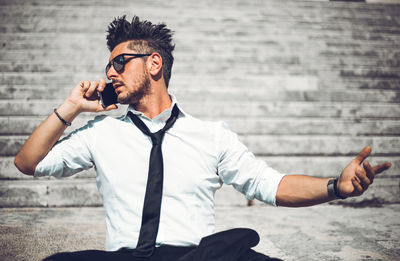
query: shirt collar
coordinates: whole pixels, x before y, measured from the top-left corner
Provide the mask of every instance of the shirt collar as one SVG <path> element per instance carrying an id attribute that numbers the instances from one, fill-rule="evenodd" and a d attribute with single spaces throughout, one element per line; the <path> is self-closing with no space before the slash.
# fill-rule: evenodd
<path id="1" fill-rule="evenodd" d="M 140 117 L 145 118 L 151 121 L 160 121 L 165 122 L 171 115 L 172 109 L 174 106 L 176 104 L 179 110 L 179 116 L 185 116 L 186 114 L 181 108 L 177 101 L 176 97 L 172 94 L 169 93 L 172 103 L 171 102 L 171 107 L 165 110 L 158 115 L 152 119 L 151 119 L 146 116 L 141 112 L 134 109 L 133 105 L 129 105 L 126 112 L 125 117 L 126 117 L 129 111 L 135 115 L 139 116 Z"/>

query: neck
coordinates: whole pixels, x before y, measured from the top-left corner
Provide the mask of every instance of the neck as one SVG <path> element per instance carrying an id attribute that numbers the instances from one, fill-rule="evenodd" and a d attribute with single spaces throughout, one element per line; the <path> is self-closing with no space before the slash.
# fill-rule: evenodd
<path id="1" fill-rule="evenodd" d="M 141 99 L 138 103 L 134 105 L 135 110 L 142 112 L 143 114 L 151 119 L 152 119 L 161 113 L 165 110 L 171 107 L 172 103 L 172 102 L 165 86 L 164 87 L 160 86 L 155 87 L 151 89 L 150 93 Z"/>

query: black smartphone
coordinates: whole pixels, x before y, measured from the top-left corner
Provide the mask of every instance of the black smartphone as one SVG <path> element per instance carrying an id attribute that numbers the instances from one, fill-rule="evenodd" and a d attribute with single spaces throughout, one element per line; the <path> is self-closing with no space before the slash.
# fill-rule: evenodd
<path id="1" fill-rule="evenodd" d="M 114 88 L 112 84 L 112 82 L 108 83 L 107 83 L 105 88 L 100 94 L 101 103 L 104 108 L 110 105 L 118 103 L 117 96 L 117 95 Z"/>

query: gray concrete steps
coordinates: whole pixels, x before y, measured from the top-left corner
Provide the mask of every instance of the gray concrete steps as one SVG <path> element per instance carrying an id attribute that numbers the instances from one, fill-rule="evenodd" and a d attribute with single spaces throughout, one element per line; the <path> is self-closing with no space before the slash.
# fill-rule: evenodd
<path id="1" fill-rule="evenodd" d="M 385 55 L 390 53 L 397 54 L 399 49 L 398 41 L 400 36 L 396 35 L 389 35 L 389 36 L 378 34 L 379 38 L 375 40 L 354 39 L 351 33 L 339 32 L 335 34 L 317 33 L 311 31 L 299 32 L 299 34 L 289 35 L 284 32 L 261 36 L 255 31 L 251 36 L 251 38 L 242 36 L 234 36 L 236 45 L 232 45 L 229 36 L 226 36 L 213 40 L 213 46 L 207 46 L 207 41 L 197 33 L 190 30 L 187 32 L 176 33 L 175 42 L 182 47 L 175 51 L 177 55 L 189 53 L 194 46 L 204 47 L 208 47 L 208 51 L 220 56 L 226 54 L 232 55 L 234 53 L 245 57 L 250 54 L 256 51 L 264 55 L 285 56 L 293 55 L 303 57 L 306 53 L 315 56 L 319 55 L 328 56 L 336 53 L 344 58 L 358 57 L 385 58 Z M 22 53 L 35 54 L 39 60 L 44 48 L 51 52 L 59 51 L 61 56 L 71 48 L 75 48 L 78 42 L 84 42 L 78 46 L 81 48 L 90 48 L 95 51 L 106 50 L 104 45 L 99 46 L 98 43 L 105 43 L 105 35 L 98 33 L 89 33 L 85 34 L 71 33 L 66 32 L 61 35 L 58 33 L 45 33 L 36 32 L 32 33 L 14 34 L 16 33 L 4 33 L 0 35 L 0 39 L 3 43 L 1 53 L 7 56 L 5 60 L 16 59 L 9 55 L 4 51 L 11 51 L 20 61 L 24 58 Z M 88 57 L 100 58 L 103 56 L 98 57 L 88 52 Z M 293 47 L 304 50 L 302 52 L 296 52 Z M 348 52 L 351 56 L 342 56 Z M 221 54 L 216 51 L 223 51 Z M 371 53 L 376 55 L 371 57 Z M 367 32 L 366 35 L 372 35 Z M 43 39 L 49 39 L 44 42 Z M 52 42 L 51 46 L 48 41 Z M 68 49 L 62 50 L 63 47 Z M 278 51 L 282 53 L 275 53 Z M 196 55 L 192 53 L 191 56 Z"/>
<path id="2" fill-rule="evenodd" d="M 230 102 L 207 102 L 201 101 L 193 102 L 181 100 L 177 97 L 184 110 L 192 115 L 200 117 L 210 117 L 212 114 L 214 118 L 233 117 L 247 117 L 251 114 L 251 117 L 302 117 L 351 118 L 377 118 L 398 119 L 400 114 L 400 106 L 396 104 L 359 103 L 345 102 L 336 103 L 326 102 L 271 102 L 259 103 L 248 101 L 238 101 L 233 104 Z M 0 116 L 46 116 L 61 104 L 63 100 L 53 100 L 49 101 L 43 100 L 0 100 Z"/>
<path id="3" fill-rule="evenodd" d="M 244 92 L 252 89 L 246 86 L 253 86 L 258 88 L 253 88 L 255 91 L 259 89 L 271 91 L 275 90 L 282 91 L 320 90 L 323 93 L 331 90 L 336 91 L 340 90 L 351 93 L 352 91 L 359 90 L 368 92 L 368 90 L 377 90 L 384 93 L 388 90 L 394 90 L 396 94 L 400 89 L 400 79 L 392 78 L 357 77 L 348 75 L 344 78 L 340 78 L 339 75 L 329 75 L 326 73 L 321 73 L 324 79 L 320 79 L 316 76 L 300 76 L 284 74 L 274 75 L 235 76 L 227 78 L 223 78 L 217 79 L 211 75 L 205 75 L 203 78 L 181 74 L 178 79 L 171 79 L 171 91 L 176 92 L 180 91 L 185 94 L 186 89 L 189 93 L 194 89 L 202 88 L 206 91 L 213 91 L 220 88 L 231 88 L 232 93 L 239 90 Z M 4 98 L 17 91 L 32 88 L 43 88 L 47 85 L 50 90 L 60 89 L 59 92 L 65 92 L 81 80 L 86 79 L 91 80 L 97 77 L 102 77 L 100 73 L 83 76 L 75 81 L 66 81 L 61 79 L 58 81 L 51 81 L 57 74 L 40 82 L 34 74 L 24 77 L 19 77 L 16 73 L 10 73 L 6 76 L 14 78 L 8 80 L 8 84 L 4 83 L 0 83 L 0 90 Z M 264 98 L 269 98 L 266 94 Z M 53 95 L 49 92 L 48 96 Z M 193 86 L 193 82 L 197 83 Z"/>
<path id="4" fill-rule="evenodd" d="M 42 180 L 38 179 L 11 181 L 3 180 L 0 184 L 0 205 L 3 207 L 62 207 L 85 206 L 100 206 L 102 205 L 94 179 L 71 179 L 69 178 L 65 180 L 61 179 Z M 346 200 L 347 204 L 353 204 L 365 202 L 378 202 L 379 204 L 400 203 L 399 199 L 396 195 L 400 194 L 399 178 L 375 178 L 374 183 L 364 195 L 356 198 L 351 198 Z M 246 201 L 245 197 L 236 191 L 230 186 L 225 185 L 216 193 L 216 206 L 232 206 L 245 205 Z M 256 202 L 258 206 L 262 202 Z"/>
<path id="5" fill-rule="evenodd" d="M 296 3 L 292 1 L 284 4 L 277 1 L 268 1 L 274 5 L 258 13 L 267 13 L 269 19 L 286 18 L 280 11 L 284 7 L 292 11 L 292 16 L 293 21 L 301 20 L 322 21 L 333 19 L 340 23 L 339 18 L 351 20 L 355 18 L 361 20 L 362 18 L 364 23 L 385 25 L 389 22 L 395 22 L 396 20 L 388 18 L 374 19 L 369 15 L 380 17 L 383 11 L 395 13 L 399 8 L 395 5 L 386 5 L 375 7 L 374 5 L 355 3 L 337 3 L 334 5 L 330 5 L 325 1 L 320 3 L 313 1 Z M 90 3 L 84 1 L 76 2 L 55 3 L 51 1 L 41 1 L 41 5 L 37 6 L 29 5 L 34 2 L 24 1 L 21 3 L 10 1 L 9 3 L 3 0 L 2 5 L 4 14 L 12 12 L 29 16 L 29 12 L 23 10 L 28 4 L 31 9 L 35 9 L 39 14 L 51 18 L 55 16 L 72 16 L 71 11 L 77 11 L 80 16 L 89 11 L 92 16 L 100 16 L 105 13 L 107 9 L 112 10 L 119 9 L 123 6 L 129 6 L 134 4 L 129 1 L 121 1 L 120 5 L 112 5 L 106 1 L 99 1 L 96 10 L 85 10 L 80 7 L 85 6 L 90 6 Z M 191 2 L 187 3 L 180 1 L 164 4 L 164 8 L 174 8 L 183 9 L 189 7 L 198 7 L 197 14 L 201 15 L 218 13 L 218 10 L 211 8 L 206 9 L 204 7 L 225 6 L 227 2 L 223 1 L 216 2 L 214 1 Z M 257 7 L 265 7 L 262 2 L 243 3 L 242 1 L 229 1 L 230 13 L 234 14 L 246 12 L 253 13 L 260 11 Z M 145 4 L 135 2 L 134 5 L 140 10 L 148 12 L 152 8 Z M 191 12 L 181 13 L 181 16 L 189 16 Z M 321 10 L 325 11 L 324 16 L 318 15 Z M 308 13 L 313 13 L 313 16 L 307 16 Z M 303 13 L 299 12 L 300 10 L 308 11 Z M 330 6 L 329 10 L 325 7 Z"/>
<path id="6" fill-rule="evenodd" d="M 350 77 L 349 77 L 347 77 L 337 81 L 342 87 L 350 89 L 363 89 L 367 90 L 367 89 L 390 90 L 399 90 L 400 88 L 400 80 L 398 79 L 391 79 L 377 78 L 373 79 L 373 78 Z M 332 86 L 337 86 L 337 84 L 330 82 L 321 81 L 320 84 L 321 87 L 326 87 L 328 88 Z"/>
<path id="7" fill-rule="evenodd" d="M 354 158 L 354 155 L 350 156 L 257 156 L 257 158 L 265 161 L 270 166 L 283 173 L 292 174 L 303 174 L 321 177 L 334 177 L 339 175 L 344 167 Z M 14 157 L 2 157 L 0 160 L 0 180 L 31 180 L 32 176 L 24 175 L 17 170 L 13 163 Z M 388 161 L 392 163 L 392 167 L 378 177 L 387 178 L 393 178 L 395 184 L 400 176 L 398 170 L 400 167 L 400 156 L 382 156 L 370 155 L 372 156 L 368 159 L 372 165 L 379 164 Z M 86 179 L 95 177 L 95 173 L 93 169 L 89 169 L 73 176 L 67 179 Z M 40 180 L 52 179 L 45 177 L 41 177 Z"/>
<path id="8" fill-rule="evenodd" d="M 100 1 L 3 0 L 0 4 L 0 157 L 0 181 L 3 185 L 0 200 L 6 204 L 45 206 L 55 205 L 68 206 L 80 204 L 79 193 L 92 195 L 94 174 L 92 170 L 61 182 L 50 179 L 32 180 L 18 172 L 13 165 L 13 157 L 30 132 L 61 103 L 74 85 L 84 79 L 92 80 L 104 77 L 104 69 L 109 53 L 105 45 L 105 31 L 108 23 L 115 16 L 132 12 L 153 21 L 165 21 L 175 32 L 176 52 L 170 91 L 175 94 L 186 112 L 203 119 L 226 121 L 252 151 L 277 169 L 292 174 L 298 172 L 318 176 L 336 176 L 347 162 L 365 145 L 373 145 L 373 160 L 382 162 L 386 159 L 392 161 L 394 167 L 383 175 L 377 184 L 394 195 L 376 193 L 375 199 L 385 198 L 389 202 L 397 202 L 400 171 L 399 121 L 400 117 L 400 38 L 399 19 L 400 5 L 318 1 L 245 1 L 241 0 L 205 1 L 166 1 L 157 0 L 152 2 L 123 0 L 116 2 Z M 74 121 L 74 125 L 66 133 L 84 124 L 94 114 L 85 114 Z M 63 201 L 61 195 L 69 189 L 73 192 L 69 201 Z M 122 105 L 119 110 L 109 113 L 116 116 L 125 111 Z M 25 195 L 24 191 L 31 191 L 35 201 Z"/>
<path id="9" fill-rule="evenodd" d="M 258 65 L 263 65 L 265 71 L 267 68 L 269 72 L 274 71 L 288 72 L 289 71 L 303 71 L 307 68 L 316 68 L 315 62 L 323 64 L 317 68 L 322 71 L 328 71 L 334 69 L 343 70 L 343 71 L 355 69 L 362 71 L 370 71 L 373 65 L 375 71 L 393 72 L 393 78 L 399 78 L 395 72 L 396 69 L 399 68 L 399 59 L 361 57 L 356 59 L 352 58 L 346 58 L 338 56 L 336 58 L 322 57 L 313 57 L 312 62 L 310 56 L 306 57 L 292 56 L 288 55 L 265 57 L 262 60 L 254 61 L 250 54 L 248 55 L 235 55 L 237 59 L 241 59 L 242 63 L 235 68 L 248 70 Z M 35 59 L 35 63 L 28 64 L 24 62 L 25 57 L 20 60 L 15 60 L 11 63 L 5 59 L 0 64 L 0 68 L 3 72 L 38 73 L 47 73 L 60 71 L 71 72 L 78 72 L 84 70 L 93 73 L 98 73 L 101 66 L 99 62 L 95 63 L 91 61 L 80 64 L 72 63 L 68 64 L 61 61 L 50 61 L 44 58 Z M 217 58 L 214 56 L 204 57 L 198 60 L 197 67 L 205 70 L 207 62 L 213 64 L 228 63 L 227 53 L 222 57 Z M 178 64 L 173 68 L 179 71 L 183 70 L 183 65 Z M 30 54 L 23 54 L 24 57 L 32 55 Z M 102 62 L 106 65 L 106 59 Z M 179 59 L 184 62 L 184 59 Z M 203 58 L 209 58 L 207 60 Z"/>
<path id="10" fill-rule="evenodd" d="M 253 75 L 260 78 L 259 75 L 263 75 L 264 81 L 268 81 L 272 75 L 278 75 L 283 78 L 284 77 L 296 76 L 302 74 L 310 74 L 309 78 L 319 77 L 324 78 L 324 75 L 331 74 L 328 79 L 323 80 L 324 86 L 331 85 L 331 88 L 340 85 L 344 81 L 348 79 L 359 82 L 358 86 L 362 86 L 361 84 L 366 80 L 387 82 L 392 81 L 396 86 L 392 89 L 398 89 L 398 84 L 400 77 L 398 70 L 395 68 L 359 68 L 355 70 L 341 68 L 332 73 L 332 69 L 321 70 L 317 72 L 317 68 L 296 66 L 287 68 L 287 70 L 282 70 L 282 68 L 273 69 L 266 65 L 264 66 L 260 65 L 256 70 L 254 63 L 251 67 L 235 66 L 229 68 L 227 62 L 223 67 L 217 68 L 217 64 L 213 63 L 208 67 L 197 63 L 195 68 L 187 69 L 181 66 L 175 66 L 174 71 L 177 75 L 173 81 L 178 83 L 190 75 L 194 76 L 204 74 L 215 77 L 218 71 L 223 75 L 220 79 L 229 79 L 237 69 L 240 73 L 235 76 L 246 78 Z M 4 72 L 1 76 L 2 84 L 9 85 L 18 85 L 27 84 L 40 85 L 38 84 L 46 85 L 54 83 L 65 85 L 66 84 L 75 84 L 83 80 L 97 80 L 101 78 L 105 78 L 104 72 L 105 60 L 98 62 L 96 66 L 98 69 L 91 72 L 88 72 L 83 75 L 72 71 L 58 72 L 26 72 L 22 73 L 14 72 Z M 287 88 L 290 86 L 282 86 L 282 88 Z M 198 82 L 192 81 L 192 85 Z M 280 86 L 276 86 L 278 89 Z"/>
<path id="11" fill-rule="evenodd" d="M 399 81 L 400 75 L 396 67 L 383 67 L 377 66 L 373 69 L 369 66 L 349 64 L 340 68 L 339 64 L 323 66 L 317 72 L 317 66 L 303 63 L 298 63 L 294 65 L 288 64 L 279 64 L 278 62 L 274 65 L 262 65 L 261 63 L 245 64 L 228 67 L 228 61 L 221 61 L 222 65 L 218 68 L 218 63 L 214 62 L 208 66 L 204 64 L 196 64 L 196 67 L 189 70 L 182 66 L 178 66 L 174 67 L 174 72 L 178 75 L 174 80 L 179 86 L 179 82 L 183 80 L 190 74 L 202 74 L 215 75 L 217 71 L 225 75 L 231 74 L 236 70 L 242 73 L 236 76 L 245 76 L 260 74 L 265 76 L 264 81 L 268 81 L 268 77 L 272 75 L 282 75 L 281 77 L 299 74 L 318 74 L 314 76 L 310 76 L 310 78 L 317 76 L 322 77 L 335 69 L 336 74 L 330 76 L 330 82 L 328 79 L 324 80 L 325 86 L 328 82 L 333 87 L 340 85 L 342 81 L 340 78 L 344 79 L 349 78 L 362 82 L 362 78 L 374 80 L 382 79 L 391 80 L 397 85 Z M 23 71 L 22 67 L 15 66 L 16 71 L 12 72 L 8 71 L 4 72 L 1 78 L 3 80 L 2 85 L 12 85 L 33 84 L 31 85 L 45 84 L 58 82 L 52 78 L 65 78 L 56 84 L 64 85 L 68 83 L 72 85 L 84 79 L 95 80 L 105 77 L 104 73 L 105 61 L 101 61 L 94 65 L 95 69 L 91 69 L 84 75 L 81 78 L 75 67 L 62 73 L 50 70 L 44 69 L 43 64 L 37 67 L 33 66 L 31 71 Z M 223 79 L 229 78 L 229 76 L 224 76 Z M 71 80 L 66 83 L 66 79 Z M 210 86 L 210 88 L 215 88 L 215 86 Z M 289 86 L 283 86 L 284 89 Z M 22 71 L 16 73 L 18 70 Z M 84 65 L 81 69 L 85 68 Z"/>
<path id="12" fill-rule="evenodd" d="M 196 89 L 186 88 L 188 89 L 181 88 L 179 83 L 173 86 L 176 88 L 173 95 L 181 97 L 182 100 L 189 101 L 210 101 L 233 102 L 240 100 L 250 100 L 256 102 L 290 101 L 319 102 L 363 102 L 386 103 L 400 103 L 400 91 L 394 90 L 353 90 L 333 89 L 321 90 L 313 89 L 307 90 L 295 89 L 291 90 L 269 89 L 259 86 L 255 88 L 235 89 L 228 87 L 217 87 L 217 85 L 210 84 L 209 89 L 205 90 L 200 88 Z M 0 99 L 27 99 L 31 100 L 40 99 L 46 100 L 51 99 L 57 99 L 60 97 L 67 97 L 73 86 L 71 85 L 62 89 L 60 86 L 26 86 L 26 85 L 10 87 L 0 88 Z"/>
<path id="13" fill-rule="evenodd" d="M 218 119 L 208 118 L 204 118 L 204 120 L 219 121 L 223 121 L 227 123 L 230 128 L 239 134 L 244 135 L 319 135 L 338 135 L 347 136 L 351 135 L 364 136 L 396 136 L 400 127 L 399 121 L 395 119 L 365 119 L 321 118 L 269 118 L 265 117 L 255 118 L 227 118 L 219 117 Z M 0 116 L 0 135 L 30 135 L 34 130 L 47 116 Z M 85 125 L 88 121 L 93 119 L 94 115 L 82 116 L 74 120 L 71 127 L 66 130 L 63 134 L 68 134 L 75 129 Z"/>
<path id="14" fill-rule="evenodd" d="M 310 156 L 314 155 L 337 156 L 358 154 L 364 146 L 369 145 L 374 148 L 375 155 L 382 156 L 392 156 L 397 155 L 400 144 L 400 140 L 397 135 L 393 137 L 383 136 L 360 136 L 354 137 L 350 136 L 328 136 L 306 135 L 247 135 L 239 137 L 243 142 L 254 154 L 268 156 L 276 156 L 280 155 L 297 156 L 305 155 Z M 17 153 L 27 138 L 26 136 L 0 136 L 0 156 L 11 156 Z"/>
<path id="15" fill-rule="evenodd" d="M 319 42 L 312 42 L 308 44 L 301 43 L 301 38 L 298 42 L 282 42 L 289 39 L 276 39 L 276 44 L 264 44 L 262 39 L 258 42 L 251 43 L 246 43 L 247 48 L 235 46 L 231 46 L 228 39 L 214 43 L 213 48 L 201 55 L 195 56 L 196 62 L 201 63 L 227 62 L 233 59 L 240 59 L 243 64 L 248 65 L 262 63 L 274 65 L 289 65 L 294 66 L 299 63 L 303 64 L 312 65 L 314 60 L 318 62 L 324 61 L 321 69 L 328 68 L 333 65 L 345 63 L 343 64 L 357 65 L 366 67 L 370 66 L 391 67 L 399 67 L 397 63 L 399 59 L 400 48 L 397 44 L 384 45 L 380 42 L 375 44 L 364 41 L 359 42 L 349 39 L 350 44 L 342 43 L 347 40 L 335 40 L 344 45 L 342 47 L 334 46 L 326 46 L 326 40 Z M 91 49 L 91 53 L 87 53 L 85 61 L 76 65 L 71 59 L 69 63 L 67 57 L 78 59 L 78 55 L 67 51 L 76 47 L 76 42 L 87 40 L 105 43 L 105 38 L 98 39 L 78 38 L 75 36 L 58 39 L 54 39 L 55 45 L 45 51 L 42 49 L 48 46 L 36 46 L 32 43 L 33 46 L 20 46 L 20 41 L 9 41 L 7 37 L 3 36 L 2 42 L 8 41 L 6 47 L 0 52 L 3 58 L 2 66 L 1 68 L 12 72 L 12 69 L 18 67 L 28 72 L 33 70 L 34 65 L 42 65 L 43 69 L 50 70 L 46 65 L 51 64 L 55 66 L 51 71 L 56 71 L 61 66 L 65 65 L 65 69 L 75 69 L 74 65 L 86 69 L 87 66 L 93 65 L 93 61 L 98 61 L 107 54 L 107 50 L 102 46 L 100 47 L 93 44 L 85 44 L 80 48 L 86 48 Z M 191 50 L 180 49 L 176 53 L 177 59 L 188 62 L 193 60 L 193 54 L 188 55 Z M 59 58 L 55 60 L 47 59 L 45 55 L 55 55 Z M 31 63 L 23 63 L 27 56 L 34 59 Z M 43 35 L 36 42 L 41 43 L 47 36 Z M 298 45 L 296 49 L 302 52 L 294 52 L 291 45 Z M 202 42 L 194 41 L 194 44 L 202 47 Z M 254 51 L 261 55 L 255 59 Z M 362 45 L 362 53 L 358 50 Z M 67 48 L 61 52 L 59 48 Z M 14 63 L 8 65 L 9 60 Z M 181 66 L 178 62 L 175 66 Z M 207 43 L 203 43 L 205 48 Z M 62 60 L 67 58 L 67 62 Z M 399 42 L 400 38 L 395 40 Z M 23 40 L 22 43 L 29 40 Z"/>
<path id="16" fill-rule="evenodd" d="M 100 206 L 101 202 L 94 179 L 81 179 L 55 180 L 34 180 L 21 180 L 17 182 L 3 180 L 0 184 L 0 205 L 3 207 L 11 206 L 18 207 L 28 206 L 33 207 L 47 207 L 62 206 L 66 207 L 79 206 Z"/>

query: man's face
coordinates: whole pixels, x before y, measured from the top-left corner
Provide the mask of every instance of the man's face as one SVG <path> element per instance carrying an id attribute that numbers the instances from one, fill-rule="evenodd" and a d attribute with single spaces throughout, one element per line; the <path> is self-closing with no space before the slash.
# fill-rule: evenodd
<path id="1" fill-rule="evenodd" d="M 127 56 L 124 57 L 128 60 L 124 67 L 124 70 L 120 73 L 116 72 L 113 66 L 109 69 L 107 73 L 107 77 L 113 81 L 113 85 L 118 96 L 118 102 L 122 104 L 136 104 L 145 96 L 150 93 L 150 81 L 147 69 L 145 60 L 141 58 L 134 58 Z M 110 61 L 122 53 L 137 54 L 138 52 L 129 48 L 128 49 L 129 42 L 124 42 L 117 45 L 111 52 L 109 61 Z"/>

